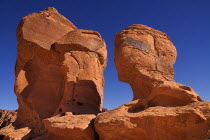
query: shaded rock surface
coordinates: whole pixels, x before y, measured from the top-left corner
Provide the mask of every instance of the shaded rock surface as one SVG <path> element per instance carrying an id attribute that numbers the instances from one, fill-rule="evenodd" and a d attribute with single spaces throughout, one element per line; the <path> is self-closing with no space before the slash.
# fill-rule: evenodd
<path id="1" fill-rule="evenodd" d="M 19 106 L 17 114 L 17 123 L 19 126 L 32 128 L 33 133 L 40 134 L 45 132 L 42 120 L 65 112 L 71 112 L 74 114 L 96 114 L 102 111 L 103 97 L 103 89 L 104 83 L 103 72 L 106 66 L 107 58 L 107 54 L 106 45 L 100 34 L 94 31 L 77 29 L 70 21 L 63 16 L 59 14 L 55 8 L 48 8 L 43 11 L 31 14 L 22 19 L 17 29 L 18 49 L 18 53 L 15 71 L 16 77 L 15 90 L 18 100 Z"/>
<path id="2" fill-rule="evenodd" d="M 110 111 L 99 114 L 96 119 L 95 124 L 95 128 L 99 135 L 101 140 L 140 140 L 138 139 L 147 140 L 204 140 L 210 136 L 210 103 L 206 102 L 198 102 L 192 103 L 188 105 L 179 107 L 161 107 L 161 106 L 146 108 L 145 110 L 145 105 L 144 101 L 138 99 L 126 104 L 125 104 L 118 108 Z"/>
<path id="3" fill-rule="evenodd" d="M 104 42 L 101 38 L 100 34 L 94 31 L 82 30 L 76 30 L 68 33 L 63 37 L 54 43 L 53 48 L 55 51 L 64 55 L 64 59 L 63 64 L 69 69 L 66 75 L 66 85 L 64 91 L 63 98 L 61 101 L 59 108 L 58 113 L 63 112 L 70 111 L 76 114 L 91 114 L 98 113 L 102 111 L 103 89 L 104 82 L 103 75 L 104 68 L 106 67 L 107 55 L 106 46 Z"/>
<path id="4" fill-rule="evenodd" d="M 173 80 L 174 74 L 173 64 L 175 63 L 177 54 L 175 47 L 168 36 L 164 33 L 147 26 L 138 24 L 130 26 L 126 29 L 120 32 L 116 35 L 115 42 L 115 63 L 118 73 L 119 80 L 124 82 L 129 83 L 133 91 L 134 97 L 133 99 L 147 99 L 152 106 L 160 105 L 163 106 L 175 106 L 186 105 L 193 102 L 197 101 L 201 101 L 200 97 L 191 88 L 177 83 Z"/>

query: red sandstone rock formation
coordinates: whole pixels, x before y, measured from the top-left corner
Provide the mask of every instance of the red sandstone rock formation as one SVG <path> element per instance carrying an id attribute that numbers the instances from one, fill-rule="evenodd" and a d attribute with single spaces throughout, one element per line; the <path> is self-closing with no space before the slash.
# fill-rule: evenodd
<path id="1" fill-rule="evenodd" d="M 173 65 L 176 59 L 176 50 L 168 36 L 161 32 L 142 25 L 133 25 L 117 34 L 115 42 L 116 47 L 115 52 L 115 63 L 118 71 L 119 79 L 130 84 L 134 93 L 134 101 L 123 105 L 115 110 L 108 111 L 102 107 L 103 95 L 103 72 L 106 66 L 107 58 L 107 52 L 105 43 L 98 32 L 93 31 L 77 29 L 73 24 L 60 14 L 53 8 L 47 8 L 46 10 L 26 16 L 22 19 L 20 24 L 17 29 L 18 47 L 18 53 L 15 74 L 16 72 L 15 92 L 18 98 L 19 107 L 18 112 L 0 110 L 0 139 L 7 140 L 27 140 L 31 139 L 36 140 L 91 140 L 98 139 L 97 131 L 101 140 L 201 140 L 210 137 L 210 103 L 201 101 L 200 97 L 190 87 L 179 84 L 173 80 L 174 72 Z"/>
<path id="2" fill-rule="evenodd" d="M 177 83 L 173 81 L 174 73 L 173 65 L 175 62 L 177 54 L 176 49 L 168 36 L 164 33 L 144 25 L 136 25 L 138 24 L 130 26 L 126 29 L 120 32 L 116 35 L 115 44 L 115 64 L 118 71 L 119 80 L 124 82 L 129 83 L 132 88 L 134 96 L 133 100 L 138 99 L 147 99 L 150 105 L 153 106 L 161 105 L 162 106 L 177 106 L 186 105 L 193 102 L 197 101 L 201 101 L 200 97 L 189 87 Z"/>
<path id="3" fill-rule="evenodd" d="M 102 113 L 98 115 L 95 121 L 95 127 L 100 137 L 100 140 L 203 140 L 210 137 L 210 102 L 198 102 L 192 103 L 188 105 L 179 107 L 161 107 L 159 106 L 155 107 L 151 107 L 145 110 L 145 107 L 141 100 L 138 99 L 126 104 L 125 104 L 118 108 L 107 112 Z"/>
<path id="4" fill-rule="evenodd" d="M 130 84 L 134 93 L 134 101 L 123 105 L 116 109 L 99 114 L 96 118 L 95 124 L 95 128 L 100 137 L 101 140 L 140 140 L 138 139 L 147 140 L 201 140 L 210 137 L 210 103 L 201 101 L 200 97 L 194 92 L 192 88 L 177 83 L 173 80 L 174 72 L 173 65 L 176 59 L 176 49 L 166 34 L 143 25 L 133 25 L 120 32 L 116 35 L 115 46 L 116 44 L 115 53 L 115 62 L 118 72 L 119 79 Z"/>
<path id="5" fill-rule="evenodd" d="M 84 30 L 77 29 L 71 22 L 57 12 L 57 10 L 53 8 L 48 8 L 43 11 L 31 14 L 22 19 L 17 29 L 18 47 L 18 53 L 15 71 L 16 75 L 15 92 L 18 98 L 19 106 L 17 116 L 17 123 L 19 126 L 31 128 L 35 133 L 40 133 L 44 132 L 44 127 L 42 123 L 42 120 L 64 112 L 71 112 L 74 114 L 96 114 L 102 111 L 103 91 L 104 80 L 103 77 L 103 72 L 106 66 L 107 58 L 107 54 L 106 45 L 100 34 L 94 31 Z"/>

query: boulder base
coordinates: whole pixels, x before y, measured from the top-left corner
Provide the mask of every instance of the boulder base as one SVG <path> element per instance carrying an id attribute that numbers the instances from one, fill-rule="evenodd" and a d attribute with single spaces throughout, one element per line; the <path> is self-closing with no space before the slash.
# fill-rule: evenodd
<path id="1" fill-rule="evenodd" d="M 95 126 L 96 130 L 100 137 L 100 140 L 140 140 L 138 139 L 147 140 L 202 140 L 206 139 L 210 137 L 210 103 L 206 102 L 196 102 L 185 106 L 179 107 L 161 107 L 159 106 L 146 108 L 144 101 L 140 100 L 135 100 L 131 102 L 126 104 L 125 104 L 118 108 L 107 112 L 102 113 L 98 115 L 95 122 Z"/>
<path id="2" fill-rule="evenodd" d="M 96 116 L 94 115 L 73 115 L 72 113 L 68 112 L 66 112 L 48 119 L 43 120 L 43 122 L 47 131 L 47 134 L 44 135 L 33 140 L 49 140 L 47 139 L 54 140 L 93 140 L 96 138 L 96 134 L 94 130 L 93 123 L 94 120 Z"/>

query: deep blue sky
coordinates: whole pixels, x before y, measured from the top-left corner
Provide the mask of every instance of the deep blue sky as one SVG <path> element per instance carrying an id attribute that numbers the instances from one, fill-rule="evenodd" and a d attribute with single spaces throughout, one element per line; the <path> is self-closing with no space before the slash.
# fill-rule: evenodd
<path id="1" fill-rule="evenodd" d="M 167 33 L 171 38 L 177 49 L 178 55 L 175 66 L 175 80 L 183 84 L 190 86 L 205 100 L 210 101 L 210 0 L 102 0 L 21 0 L 0 0 L 0 32 L 0 42 L 1 46 L 0 57 L 0 109 L 17 109 L 18 105 L 17 104 L 16 97 L 13 90 L 14 80 L 14 69 L 17 51 L 16 48 L 17 43 L 15 34 L 16 28 L 21 18 L 31 13 L 41 11 L 48 7 L 54 7 L 63 15 L 75 24 L 78 28 L 94 30 L 99 32 L 105 40 L 108 48 L 108 64 L 104 74 L 105 76 L 104 104 L 105 108 L 112 109 L 132 100 L 132 92 L 128 84 L 118 81 L 117 72 L 114 65 L 114 45 L 113 45 L 115 34 L 132 24 L 143 24 Z"/>

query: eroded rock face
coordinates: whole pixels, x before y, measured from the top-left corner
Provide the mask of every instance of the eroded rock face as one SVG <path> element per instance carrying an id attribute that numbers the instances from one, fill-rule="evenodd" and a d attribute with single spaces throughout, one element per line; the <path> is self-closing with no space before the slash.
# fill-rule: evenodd
<path id="1" fill-rule="evenodd" d="M 0 129 L 9 125 L 15 121 L 17 116 L 16 117 L 17 113 L 16 111 L 1 110 L 0 111 Z"/>
<path id="2" fill-rule="evenodd" d="M 15 122 L 17 117 L 17 113 L 16 111 L 0 110 L 0 139 L 3 140 L 23 140 L 28 138 L 28 135 L 31 130 L 30 129 L 26 127 L 24 128 L 18 129 L 18 126 L 15 126 Z"/>
<path id="3" fill-rule="evenodd" d="M 53 8 L 48 8 L 43 11 L 31 14 L 22 19 L 17 29 L 18 49 L 18 53 L 15 71 L 16 75 L 15 92 L 18 98 L 19 107 L 17 115 L 17 124 L 24 127 L 27 126 L 37 133 L 42 133 L 43 127 L 42 120 L 64 112 L 73 112 L 73 114 L 96 114 L 102 111 L 103 91 L 104 80 L 103 77 L 103 72 L 106 66 L 107 58 L 107 52 L 105 43 L 101 37 L 100 34 L 94 31 L 84 30 L 77 29 L 71 22 L 57 12 L 57 10 Z"/>
<path id="4" fill-rule="evenodd" d="M 124 82 L 129 83 L 132 88 L 134 96 L 133 100 L 138 99 L 147 99 L 152 106 L 160 105 L 163 106 L 173 106 L 186 105 L 193 102 L 197 101 L 201 101 L 200 97 L 189 87 L 182 85 L 177 83 L 173 81 L 174 73 L 173 64 L 175 63 L 177 54 L 175 47 L 168 36 L 164 33 L 151 28 L 144 25 L 137 24 L 130 26 L 126 29 L 120 32 L 116 35 L 115 44 L 115 64 L 118 71 L 118 76 L 120 80 Z"/>
<path id="5" fill-rule="evenodd" d="M 0 139 L 3 140 L 29 140 L 30 138 L 29 134 L 31 130 L 32 129 L 27 128 L 29 127 L 20 128 L 18 129 L 12 126 L 9 126 L 5 127 L 1 129 L 0 130 Z"/>
<path id="6" fill-rule="evenodd" d="M 144 100 L 135 100 L 131 102 L 126 104 L 125 104 L 118 108 L 110 111 L 99 114 L 96 119 L 95 124 L 95 128 L 99 135 L 101 140 L 140 140 L 138 139 L 147 140 L 203 140 L 210 137 L 210 103 L 206 102 L 198 102 L 192 103 L 186 106 L 176 107 L 159 107 L 161 106 L 147 108 Z"/>
<path id="7" fill-rule="evenodd" d="M 56 111 L 59 113 L 69 111 L 73 112 L 75 114 L 88 114 L 92 113 L 93 114 L 101 112 L 102 108 L 103 92 L 103 87 L 104 83 L 103 74 L 104 68 L 106 67 L 107 55 L 106 46 L 104 42 L 101 38 L 100 34 L 94 31 L 82 30 L 76 30 L 68 33 L 60 39 L 53 45 L 53 49 L 64 56 L 63 64 L 69 69 L 66 75 L 66 85 L 64 89 L 64 94 L 59 109 Z"/>

